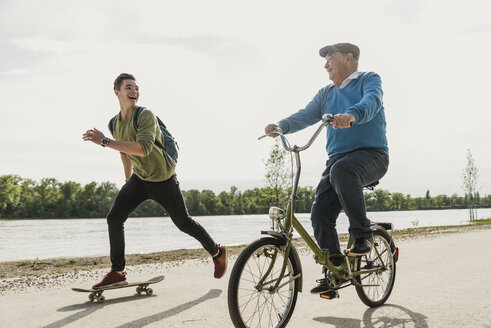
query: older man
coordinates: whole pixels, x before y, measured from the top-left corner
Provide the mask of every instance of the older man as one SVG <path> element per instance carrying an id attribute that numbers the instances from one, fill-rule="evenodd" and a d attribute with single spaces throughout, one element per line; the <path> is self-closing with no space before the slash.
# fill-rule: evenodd
<path id="1" fill-rule="evenodd" d="M 326 150 L 329 158 L 317 189 L 311 212 L 311 220 L 315 237 L 321 249 L 329 250 L 331 259 L 336 265 L 340 265 L 343 259 L 336 230 L 336 220 L 342 208 L 347 215 L 350 223 L 349 232 L 355 241 L 353 247 L 346 253 L 350 256 L 359 256 L 369 253 L 372 247 L 373 237 L 370 222 L 366 215 L 365 201 L 362 191 L 363 187 L 379 180 L 386 173 L 389 162 L 386 134 L 386 123 L 382 99 L 383 95 L 380 76 L 372 72 L 358 72 L 358 65 L 360 51 L 357 46 L 349 43 L 338 43 L 320 48 L 320 56 L 326 59 L 325 67 L 332 83 L 322 88 L 305 108 L 275 124 L 268 124 L 265 129 L 265 133 L 275 136 L 274 129 L 280 127 L 284 133 L 293 133 L 318 122 L 324 113 L 332 114 L 334 118 L 332 126 L 328 126 Z M 319 284 L 310 291 L 313 293 L 323 293 L 329 291 L 325 278 L 318 280 Z"/>

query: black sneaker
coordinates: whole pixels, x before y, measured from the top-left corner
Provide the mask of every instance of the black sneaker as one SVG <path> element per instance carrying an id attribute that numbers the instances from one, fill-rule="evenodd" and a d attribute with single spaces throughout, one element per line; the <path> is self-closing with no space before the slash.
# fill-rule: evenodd
<path id="1" fill-rule="evenodd" d="M 336 266 L 338 266 L 342 265 L 345 261 L 345 255 L 341 254 L 331 254 L 329 258 L 330 262 Z"/>
<path id="2" fill-rule="evenodd" d="M 317 294 L 324 293 L 330 290 L 330 289 L 327 284 L 326 278 L 322 278 L 315 281 L 319 284 L 313 288 L 312 288 L 310 292 L 313 294 Z"/>
<path id="3" fill-rule="evenodd" d="M 355 241 L 352 248 L 346 252 L 348 256 L 352 256 L 354 257 L 364 255 L 370 253 L 371 249 L 372 249 L 373 239 L 371 238 L 369 239 L 361 239 L 355 240 Z"/>

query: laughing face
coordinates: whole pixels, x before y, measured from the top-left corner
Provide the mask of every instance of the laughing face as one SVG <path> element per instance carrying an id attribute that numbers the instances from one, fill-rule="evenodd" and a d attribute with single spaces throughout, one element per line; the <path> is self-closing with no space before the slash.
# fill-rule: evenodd
<path id="1" fill-rule="evenodd" d="M 349 55 L 335 51 L 333 52 L 329 52 L 326 56 L 326 63 L 324 67 L 328 73 L 330 79 L 335 85 L 340 86 L 344 79 L 345 79 L 352 73 L 349 65 L 348 64 L 350 59 Z"/>
<path id="2" fill-rule="evenodd" d="M 139 88 L 135 81 L 130 79 L 124 79 L 120 89 L 115 91 L 120 103 L 123 107 L 135 107 L 139 97 Z"/>

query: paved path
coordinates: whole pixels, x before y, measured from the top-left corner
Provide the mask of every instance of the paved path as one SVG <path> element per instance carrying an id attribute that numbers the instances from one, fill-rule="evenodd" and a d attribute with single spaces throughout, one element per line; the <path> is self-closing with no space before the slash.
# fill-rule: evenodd
<path id="1" fill-rule="evenodd" d="M 384 327 L 491 327 L 491 251 L 489 247 L 491 239 L 491 229 L 476 231 L 446 234 L 399 242 L 400 257 L 394 291 L 385 306 L 375 309 L 368 308 L 358 298 L 353 287 L 341 291 L 341 298 L 331 301 L 321 299 L 308 293 L 320 273 L 320 267 L 315 265 L 310 254 L 305 253 L 301 255 L 304 272 L 304 292 L 299 294 L 298 302 L 288 327 L 345 327 L 349 328 Z M 226 293 L 230 269 L 224 279 L 216 280 L 212 278 L 212 264 L 208 261 L 188 261 L 178 265 L 153 265 L 129 268 L 129 277 L 134 281 L 162 274 L 166 275 L 164 282 L 154 285 L 154 296 L 136 295 L 133 288 L 105 292 L 106 302 L 102 304 L 88 303 L 87 294 L 70 291 L 69 286 L 89 286 L 92 282 L 88 278 L 80 277 L 57 288 L 37 290 L 33 289 L 18 293 L 0 296 L 0 326 L 5 327 L 199 327 L 221 328 L 231 327 L 227 308 Z"/>

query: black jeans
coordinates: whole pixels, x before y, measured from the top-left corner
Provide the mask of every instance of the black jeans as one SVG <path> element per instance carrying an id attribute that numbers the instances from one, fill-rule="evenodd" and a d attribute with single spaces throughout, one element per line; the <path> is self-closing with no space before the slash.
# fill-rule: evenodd
<path id="1" fill-rule="evenodd" d="M 182 231 L 197 239 L 212 256 L 218 252 L 218 246 L 213 240 L 202 226 L 191 218 L 187 210 L 179 185 L 176 175 L 162 182 L 150 182 L 142 180 L 133 174 L 126 184 L 123 186 L 117 195 L 107 217 L 110 243 L 110 254 L 113 271 L 122 271 L 125 267 L 125 250 L 124 223 L 132 211 L 134 211 L 144 200 L 151 199 L 159 203 L 169 215 L 176 226 Z"/>
<path id="2" fill-rule="evenodd" d="M 347 153 L 334 156 L 328 160 L 320 182 L 317 188 L 315 198 L 312 206 L 311 219 L 315 237 L 320 248 L 324 250 L 329 250 L 331 255 L 341 253 L 336 227 L 336 220 L 342 208 L 349 219 L 349 233 L 354 239 L 371 238 L 372 234 L 369 220 L 366 215 L 365 199 L 363 193 L 363 187 L 380 179 L 384 176 L 388 168 L 389 160 L 388 155 L 381 151 L 374 149 L 362 149 Z"/>

